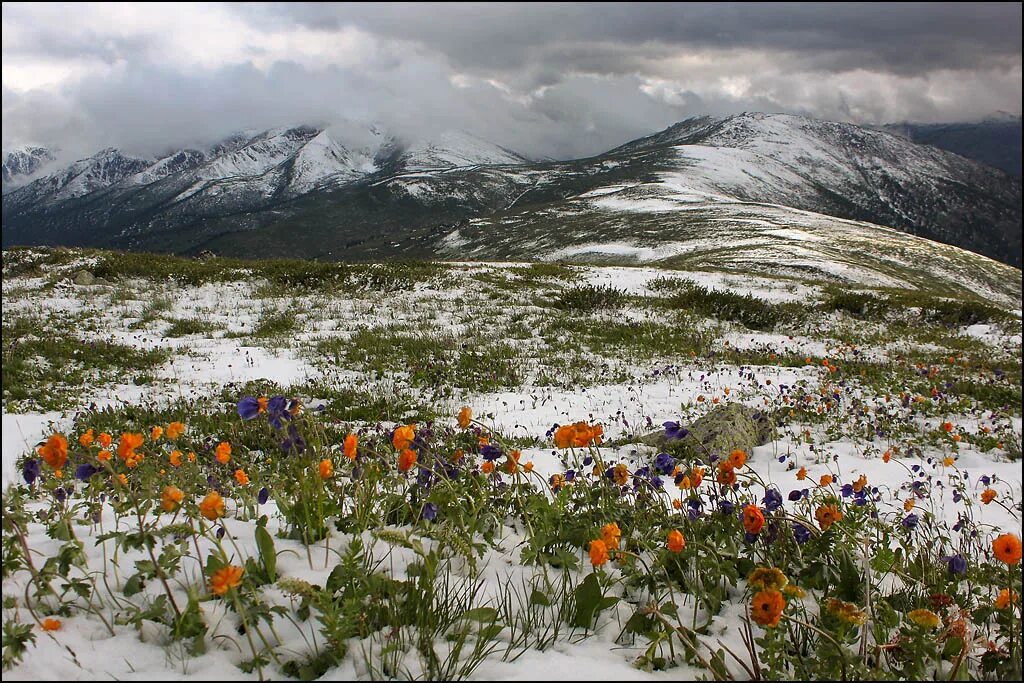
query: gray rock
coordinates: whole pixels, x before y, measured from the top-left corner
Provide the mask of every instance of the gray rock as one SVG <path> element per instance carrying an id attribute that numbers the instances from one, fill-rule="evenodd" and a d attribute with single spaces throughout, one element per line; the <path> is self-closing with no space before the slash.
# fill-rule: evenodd
<path id="1" fill-rule="evenodd" d="M 763 445 L 777 438 L 776 428 L 771 418 L 757 410 L 737 402 L 718 406 L 689 426 L 689 433 L 683 440 L 683 444 L 697 456 L 712 454 L 725 457 L 735 449 L 743 450 L 749 455 L 754 447 Z M 648 445 L 664 448 L 673 442 L 666 439 L 663 429 L 641 437 L 638 441 Z"/>
<path id="2" fill-rule="evenodd" d="M 96 280 L 95 276 L 90 272 L 86 270 L 78 270 L 71 277 L 72 282 L 76 285 L 83 286 L 87 286 L 95 284 Z"/>

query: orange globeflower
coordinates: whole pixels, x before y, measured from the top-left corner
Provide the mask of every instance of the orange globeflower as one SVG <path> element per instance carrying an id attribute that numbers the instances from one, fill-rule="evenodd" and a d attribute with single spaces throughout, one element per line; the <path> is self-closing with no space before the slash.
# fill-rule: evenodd
<path id="1" fill-rule="evenodd" d="M 778 625 L 786 603 L 782 593 L 776 590 L 764 590 L 754 595 L 751 605 L 751 618 L 762 627 L 774 627 Z"/>
<path id="2" fill-rule="evenodd" d="M 890 450 L 886 450 L 882 456 L 883 462 L 887 463 L 891 461 L 892 454 Z"/>
<path id="3" fill-rule="evenodd" d="M 489 475 L 494 471 L 494 463 L 491 461 L 485 461 L 481 466 L 482 472 Z"/>
<path id="4" fill-rule="evenodd" d="M 232 450 L 230 443 L 226 441 L 222 441 L 216 448 L 215 453 L 215 457 L 218 462 L 222 464 L 226 464 L 230 461 Z"/>
<path id="5" fill-rule="evenodd" d="M 181 490 L 174 486 L 165 486 L 161 495 L 161 505 L 165 512 L 172 512 L 176 510 L 182 502 L 184 495 Z"/>
<path id="6" fill-rule="evenodd" d="M 605 543 L 599 539 L 595 539 L 590 542 L 589 555 L 593 566 L 596 567 L 600 566 L 606 563 L 609 558 L 608 549 Z"/>
<path id="7" fill-rule="evenodd" d="M 678 499 L 674 499 L 672 502 L 673 508 L 677 510 L 680 510 L 682 506 L 682 502 Z"/>
<path id="8" fill-rule="evenodd" d="M 826 474 L 821 476 L 819 483 L 821 487 L 825 487 L 831 485 L 833 481 L 833 476 Z"/>
<path id="9" fill-rule="evenodd" d="M 398 463 L 398 469 L 402 472 L 406 472 L 412 468 L 417 462 L 417 455 L 412 449 L 406 449 L 401 452 Z"/>
<path id="10" fill-rule="evenodd" d="M 109 448 L 113 441 L 112 437 L 109 433 L 103 432 L 97 436 L 97 439 L 103 448 Z"/>
<path id="11" fill-rule="evenodd" d="M 852 484 L 854 492 L 859 493 L 864 489 L 868 482 L 866 475 L 863 474 Z"/>
<path id="12" fill-rule="evenodd" d="M 232 565 L 228 565 L 214 572 L 210 580 L 211 591 L 217 595 L 224 595 L 227 591 L 240 585 L 242 576 L 244 572 L 243 568 Z"/>
<path id="13" fill-rule="evenodd" d="M 156 441 L 162 436 L 163 432 L 163 428 L 159 426 L 154 426 L 151 430 L 151 440 Z"/>
<path id="14" fill-rule="evenodd" d="M 529 473 L 533 471 L 534 466 L 532 461 L 529 461 L 523 466 L 524 472 Z"/>
<path id="15" fill-rule="evenodd" d="M 904 503 L 904 508 L 905 512 L 910 512 L 914 508 L 916 504 L 915 499 L 909 497 Z"/>
<path id="16" fill-rule="evenodd" d="M 731 452 L 726 462 L 731 468 L 738 469 L 745 465 L 747 459 L 747 455 L 743 450 L 737 449 Z"/>
<path id="17" fill-rule="evenodd" d="M 137 457 L 134 451 L 144 443 L 144 435 L 140 433 L 130 433 L 126 432 L 121 434 L 117 453 L 119 458 L 126 460 Z"/>
<path id="18" fill-rule="evenodd" d="M 53 631 L 58 630 L 62 627 L 62 623 L 59 619 L 51 618 L 45 618 L 41 623 L 42 628 L 46 631 Z"/>
<path id="19" fill-rule="evenodd" d="M 1007 533 L 999 536 L 993 542 L 993 551 L 997 559 L 1008 565 L 1013 566 L 1019 563 L 1022 557 L 1022 548 L 1021 541 L 1016 535 Z"/>
<path id="20" fill-rule="evenodd" d="M 91 428 L 84 433 L 79 437 L 79 442 L 83 447 L 87 447 L 91 446 L 94 440 L 94 430 Z"/>
<path id="21" fill-rule="evenodd" d="M 705 473 L 705 467 L 694 467 L 691 472 L 692 482 L 692 487 L 696 488 L 700 486 L 703 480 L 703 477 Z"/>
<path id="22" fill-rule="evenodd" d="M 242 468 L 240 468 L 235 471 L 234 476 L 239 485 L 243 486 L 248 485 L 250 481 L 249 478 Z"/>
<path id="23" fill-rule="evenodd" d="M 108 450 L 101 450 L 97 455 L 98 460 L 102 462 L 108 461 L 112 457 L 112 453 Z"/>
<path id="24" fill-rule="evenodd" d="M 182 462 L 182 454 L 180 450 L 175 450 L 171 452 L 169 458 L 171 466 L 177 467 L 181 466 Z"/>
<path id="25" fill-rule="evenodd" d="M 471 409 L 467 406 L 462 408 L 459 412 L 457 417 L 459 428 L 466 429 L 469 425 L 472 419 L 472 413 Z"/>
<path id="26" fill-rule="evenodd" d="M 603 526 L 601 530 L 601 539 L 608 548 L 618 550 L 621 537 L 621 531 L 616 523 L 612 522 Z"/>
<path id="27" fill-rule="evenodd" d="M 801 481 L 806 479 L 807 475 L 807 471 L 805 467 L 801 467 L 796 474 L 796 478 Z"/>
<path id="28" fill-rule="evenodd" d="M 719 472 L 716 480 L 721 484 L 730 486 L 736 483 L 737 477 L 733 468 L 724 463 L 719 468 Z"/>
<path id="29" fill-rule="evenodd" d="M 185 433 L 185 425 L 179 421 L 173 421 L 167 427 L 166 434 L 169 439 L 176 439 Z"/>
<path id="30" fill-rule="evenodd" d="M 570 425 L 565 425 L 558 428 L 554 435 L 554 442 L 557 448 L 565 449 L 573 446 L 575 435 L 575 429 Z"/>
<path id="31" fill-rule="evenodd" d="M 61 470 L 68 458 L 68 443 L 66 438 L 61 434 L 57 433 L 50 436 L 44 445 L 39 447 L 37 451 L 42 458 L 49 466 L 55 470 Z"/>
<path id="32" fill-rule="evenodd" d="M 322 459 L 319 464 L 319 476 L 325 480 L 331 478 L 333 474 L 333 462 L 329 459 Z"/>
<path id="33" fill-rule="evenodd" d="M 951 422 L 943 422 L 941 426 L 942 430 L 948 433 L 952 431 L 953 430 L 953 426 Z"/>
<path id="34" fill-rule="evenodd" d="M 982 492 L 981 498 L 983 503 L 987 505 L 991 503 L 991 501 L 997 498 L 997 492 L 992 489 L 988 488 Z"/>
<path id="35" fill-rule="evenodd" d="M 415 425 L 398 426 L 395 430 L 392 438 L 392 442 L 396 450 L 403 451 L 407 449 L 411 445 L 415 438 Z"/>
<path id="36" fill-rule="evenodd" d="M 1019 595 L 1014 591 L 1005 588 L 1000 591 L 993 605 L 998 609 L 1005 609 L 1013 603 L 1016 603 L 1019 599 Z"/>
<path id="37" fill-rule="evenodd" d="M 831 527 L 834 523 L 840 521 L 843 517 L 837 506 L 833 504 L 831 505 L 821 505 L 815 512 L 815 517 L 819 524 L 820 528 L 824 531 Z"/>
<path id="38" fill-rule="evenodd" d="M 343 448 L 343 452 L 346 457 L 351 460 L 355 459 L 357 454 L 358 438 L 355 434 L 348 434 L 344 441 Z"/>
<path id="39" fill-rule="evenodd" d="M 743 524 L 745 529 L 748 533 L 755 534 L 759 533 L 765 524 L 765 519 L 760 509 L 755 504 L 747 504 L 743 510 Z"/>
<path id="40" fill-rule="evenodd" d="M 618 463 L 613 469 L 613 478 L 615 483 L 620 486 L 624 486 L 628 483 L 629 475 L 628 469 L 626 465 L 622 463 Z"/>
<path id="41" fill-rule="evenodd" d="M 215 521 L 225 515 L 225 505 L 222 497 L 217 491 L 212 491 L 199 503 L 199 510 L 204 517 L 211 521 Z"/>
<path id="42" fill-rule="evenodd" d="M 673 530 L 669 532 L 667 539 L 667 546 L 670 551 L 674 553 L 680 553 L 685 547 L 685 540 L 681 532 L 677 530 Z"/>

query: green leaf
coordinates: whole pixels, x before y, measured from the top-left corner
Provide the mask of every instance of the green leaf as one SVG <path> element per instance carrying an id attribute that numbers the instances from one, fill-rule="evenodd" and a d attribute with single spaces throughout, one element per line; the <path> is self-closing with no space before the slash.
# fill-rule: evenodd
<path id="1" fill-rule="evenodd" d="M 576 612 L 572 623 L 576 626 L 587 629 L 591 628 L 596 615 L 600 608 L 602 596 L 596 573 L 590 573 L 577 588 L 575 592 Z"/>
<path id="2" fill-rule="evenodd" d="M 552 601 L 542 592 L 537 589 L 534 589 L 531 594 L 530 599 L 530 604 L 533 605 L 550 606 Z"/>
<path id="3" fill-rule="evenodd" d="M 123 592 L 126 597 L 130 597 L 139 593 L 144 588 L 144 581 L 141 574 L 137 573 L 128 579 L 123 590 Z"/>
<path id="4" fill-rule="evenodd" d="M 481 607 L 466 611 L 463 615 L 463 618 L 483 623 L 492 622 L 497 619 L 498 613 L 495 608 L 487 607 Z"/>
<path id="5" fill-rule="evenodd" d="M 268 578 L 271 583 L 276 581 L 276 552 L 273 539 L 267 530 L 262 526 L 257 526 L 255 533 L 255 538 L 260 555 L 261 561 Z"/>

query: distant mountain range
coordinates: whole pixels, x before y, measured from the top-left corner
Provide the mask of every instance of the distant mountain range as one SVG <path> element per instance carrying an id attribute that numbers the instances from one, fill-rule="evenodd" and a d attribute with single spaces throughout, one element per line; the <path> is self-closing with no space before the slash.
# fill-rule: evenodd
<path id="1" fill-rule="evenodd" d="M 642 244 L 682 244 L 717 232 L 712 228 L 728 223 L 736 240 L 766 227 L 808 223 L 841 225 L 838 218 L 885 226 L 974 251 L 1019 267 L 1021 240 L 1021 179 L 950 152 L 887 132 L 796 116 L 757 114 L 694 118 L 591 158 L 569 161 L 532 161 L 512 151 L 464 133 L 450 132 L 423 140 L 404 140 L 379 129 L 296 126 L 235 135 L 208 148 L 179 150 L 154 158 L 141 158 L 110 148 L 67 166 L 53 167 L 53 152 L 39 147 L 10 153 L 4 162 L 3 244 L 62 244 L 194 253 L 207 249 L 226 255 L 364 260 L 398 257 L 537 257 L 538 244 L 549 252 L 595 244 L 629 244 L 645 253 Z"/>
<path id="2" fill-rule="evenodd" d="M 893 124 L 883 127 L 883 129 L 916 142 L 941 148 L 994 167 L 1017 177 L 1022 175 L 1022 117 L 1003 114 L 977 122 L 932 124 L 909 123 Z"/>

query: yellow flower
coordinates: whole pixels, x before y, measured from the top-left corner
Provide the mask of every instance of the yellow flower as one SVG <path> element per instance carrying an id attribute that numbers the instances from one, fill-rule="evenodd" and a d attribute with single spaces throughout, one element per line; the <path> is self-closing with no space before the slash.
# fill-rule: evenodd
<path id="1" fill-rule="evenodd" d="M 782 571 L 776 568 L 770 568 L 762 567 L 754 570 L 748 577 L 748 583 L 753 589 L 758 591 L 769 590 L 782 590 L 788 583 L 788 579 Z"/>
<path id="2" fill-rule="evenodd" d="M 850 624 L 861 625 L 865 623 L 867 619 L 867 614 L 858 608 L 855 604 L 836 599 L 829 599 L 827 603 L 827 608 L 830 613 L 840 620 Z"/>
<path id="3" fill-rule="evenodd" d="M 214 572 L 210 580 L 211 591 L 217 595 L 224 595 L 227 591 L 240 585 L 241 579 L 244 572 L 243 568 L 232 565 L 228 565 Z"/>
<path id="4" fill-rule="evenodd" d="M 939 627 L 941 623 L 940 617 L 928 609 L 917 609 L 908 613 L 907 617 L 916 624 L 927 629 L 935 629 Z"/>
<path id="5" fill-rule="evenodd" d="M 209 520 L 214 521 L 225 515 L 225 505 L 222 497 L 217 491 L 210 491 L 207 495 L 199 504 L 199 509 L 202 515 Z"/>

